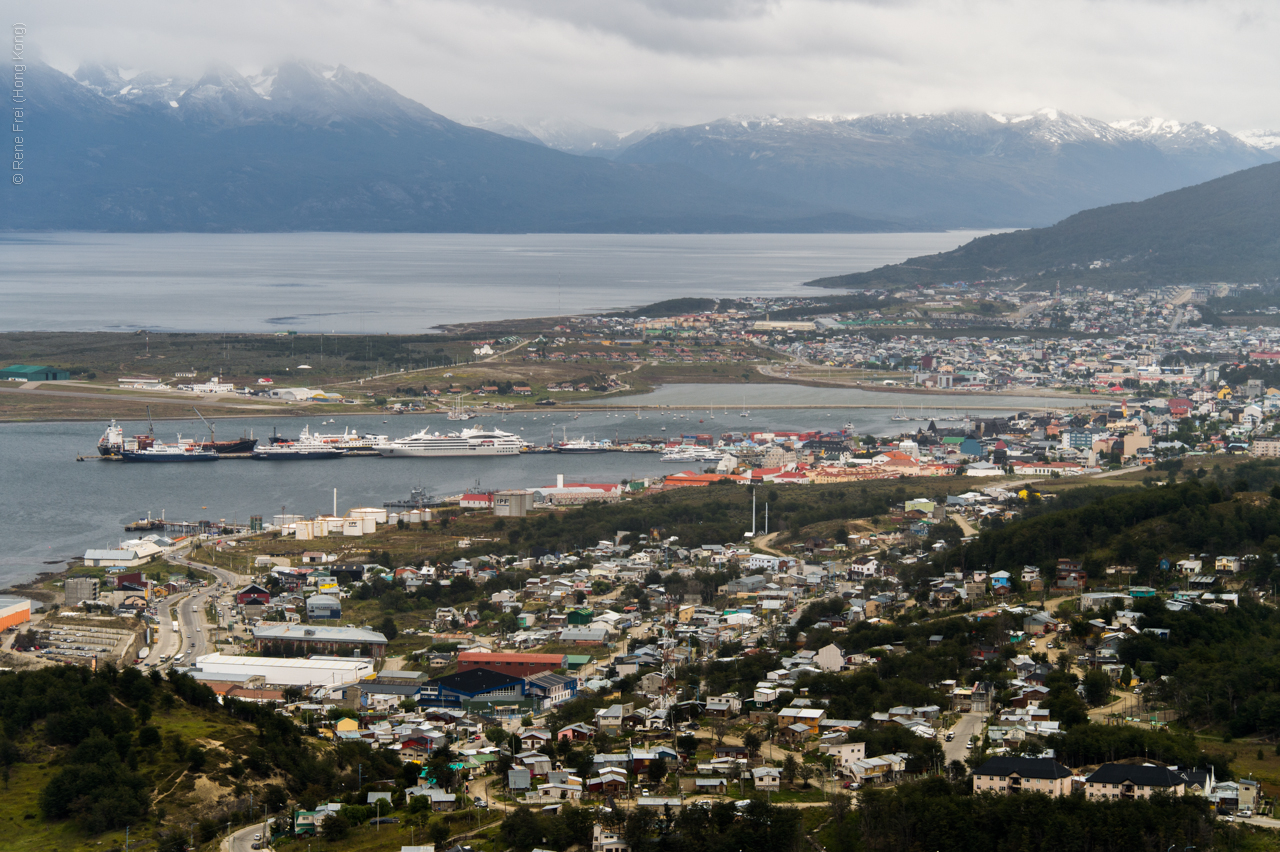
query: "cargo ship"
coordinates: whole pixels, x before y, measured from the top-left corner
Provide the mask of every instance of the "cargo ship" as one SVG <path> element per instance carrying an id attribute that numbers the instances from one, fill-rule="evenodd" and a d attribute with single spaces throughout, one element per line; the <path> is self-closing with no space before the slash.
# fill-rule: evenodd
<path id="1" fill-rule="evenodd" d="M 98 450 L 101 456 L 121 456 L 125 450 L 134 452 L 147 449 L 153 446 L 155 442 L 154 436 L 150 434 L 137 435 L 126 437 L 121 427 L 113 418 L 98 443 Z"/>
<path id="2" fill-rule="evenodd" d="M 220 455 L 211 450 L 203 450 L 197 448 L 188 442 L 175 444 L 156 444 L 146 448 L 133 450 L 126 449 L 121 451 L 120 455 L 123 460 L 129 462 L 157 462 L 178 463 L 208 461 L 217 461 Z"/>

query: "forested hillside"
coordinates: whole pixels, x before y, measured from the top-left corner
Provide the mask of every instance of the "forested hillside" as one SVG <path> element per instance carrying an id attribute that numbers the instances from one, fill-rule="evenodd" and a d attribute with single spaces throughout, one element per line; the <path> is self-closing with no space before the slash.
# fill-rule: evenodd
<path id="1" fill-rule="evenodd" d="M 1280 266 L 1280 163 L 1262 165 L 1142 201 L 1084 210 L 1049 227 L 984 236 L 950 252 L 914 258 L 867 272 L 826 278 L 811 282 L 814 286 L 866 288 L 965 281 L 1017 280 L 1039 282 L 1043 286 L 1083 284 L 1098 287 L 1124 287 L 1212 281 L 1251 282 L 1276 280 Z"/>

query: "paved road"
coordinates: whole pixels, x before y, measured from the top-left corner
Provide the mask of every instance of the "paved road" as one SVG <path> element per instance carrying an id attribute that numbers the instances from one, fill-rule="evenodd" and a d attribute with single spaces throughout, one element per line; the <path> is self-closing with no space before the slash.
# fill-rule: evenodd
<path id="1" fill-rule="evenodd" d="M 184 654 L 184 663 L 196 657 L 216 651 L 207 614 L 208 603 L 219 603 L 219 595 L 216 585 L 197 588 L 188 594 L 161 603 L 157 608 L 157 617 L 160 622 L 160 642 L 154 651 L 155 657 L 148 661 L 153 664 L 162 655 Z M 168 561 L 180 567 L 197 568 L 211 573 L 233 591 L 239 586 L 243 578 L 233 572 L 191 560 L 185 551 L 171 555 Z M 179 632 L 175 635 L 171 629 L 173 620 L 179 623 Z M 224 612 L 229 612 L 229 598 L 221 604 Z M 225 626 L 225 617 L 216 626 Z"/>
<path id="2" fill-rule="evenodd" d="M 255 835 L 266 835 L 266 830 L 263 822 L 259 821 L 245 828 L 236 831 L 228 837 L 224 837 L 220 844 L 221 852 L 254 852 L 252 845 L 255 841 Z"/>
<path id="3" fill-rule="evenodd" d="M 952 760 L 964 760 L 972 751 L 964 747 L 971 736 L 980 736 L 982 731 L 984 714 L 980 713 L 968 713 L 963 715 L 957 723 L 951 730 L 955 735 L 953 741 L 942 743 L 948 765 Z"/>

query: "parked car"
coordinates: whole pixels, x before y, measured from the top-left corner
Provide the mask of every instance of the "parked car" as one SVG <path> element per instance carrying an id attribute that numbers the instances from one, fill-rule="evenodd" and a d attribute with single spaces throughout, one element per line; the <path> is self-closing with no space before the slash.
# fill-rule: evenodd
<path id="1" fill-rule="evenodd" d="M 952 742 L 955 737 L 955 733 L 952 731 L 948 731 L 945 736 L 945 742 Z"/>

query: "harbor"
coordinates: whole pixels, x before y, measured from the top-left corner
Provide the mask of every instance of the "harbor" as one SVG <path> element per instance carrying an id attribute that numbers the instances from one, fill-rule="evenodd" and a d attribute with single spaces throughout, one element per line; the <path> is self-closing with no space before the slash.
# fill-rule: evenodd
<path id="1" fill-rule="evenodd" d="M 935 398 L 763 386 L 749 388 L 743 418 L 742 389 L 722 386 L 671 386 L 645 396 L 649 405 L 578 410 L 556 409 L 494 412 L 463 423 L 447 421 L 444 414 L 369 414 L 307 418 L 289 415 L 241 418 L 230 428 L 219 418 L 218 433 L 251 434 L 266 443 L 273 435 L 296 439 L 309 424 L 311 433 L 350 433 L 401 437 L 426 429 L 443 433 L 477 425 L 511 432 L 535 447 L 531 451 L 487 458 L 447 457 L 361 464 L 345 460 L 240 464 L 198 463 L 198 475 L 186 464 L 79 464 L 74 458 L 106 458 L 94 451 L 104 431 L 105 422 L 0 423 L 0 461 L 13 480 L 32 483 L 28 493 L 0 492 L 0 508 L 14 521 L 1 530 L 0 583 L 20 582 L 121 537 L 123 526 L 162 508 L 167 518 L 228 520 L 283 514 L 315 515 L 331 513 L 333 487 L 349 506 L 378 506 L 403 499 L 415 488 L 436 496 L 550 485 L 562 474 L 568 482 L 619 483 L 715 466 L 711 462 L 664 463 L 661 451 L 624 451 L 628 445 L 682 443 L 685 435 L 712 435 L 717 441 L 725 432 L 847 432 L 862 435 L 896 435 L 929 425 L 891 420 L 900 403 L 909 411 L 935 405 Z M 1044 410 L 1044 398 L 990 395 L 965 399 L 970 417 Z M 154 434 L 166 439 L 210 434 L 194 413 L 188 420 L 155 420 Z M 587 453 L 562 453 L 546 449 L 567 439 L 606 442 L 621 449 Z M 146 434 L 146 418 L 119 423 L 122 434 Z M 806 407 L 791 392 L 820 397 Z M 364 460 L 376 457 L 366 448 L 351 457 Z M 839 404 L 865 398 L 868 405 Z"/>

